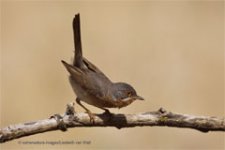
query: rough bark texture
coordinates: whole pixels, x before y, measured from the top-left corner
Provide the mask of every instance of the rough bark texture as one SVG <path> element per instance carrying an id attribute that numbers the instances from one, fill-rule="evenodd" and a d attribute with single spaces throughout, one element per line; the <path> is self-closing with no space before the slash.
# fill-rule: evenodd
<path id="1" fill-rule="evenodd" d="M 18 124 L 14 125 L 10 125 L 7 127 L 0 129 L 0 143 L 1 143 L 26 136 L 40 133 L 55 130 L 60 130 L 65 131 L 69 128 L 78 127 L 105 127 L 109 126 L 111 127 L 115 127 L 119 129 L 128 127 L 147 126 L 165 126 L 181 128 L 190 128 L 198 130 L 203 132 L 214 131 L 225 131 L 225 119 L 216 117 L 196 116 L 192 115 L 180 114 L 169 112 L 161 108 L 157 111 L 141 113 L 137 114 L 96 114 L 94 124 L 90 122 L 89 116 L 85 113 L 74 113 L 74 108 L 68 104 L 66 112 L 64 116 L 60 117 L 60 115 L 56 115 L 47 119 L 36 121 Z"/>

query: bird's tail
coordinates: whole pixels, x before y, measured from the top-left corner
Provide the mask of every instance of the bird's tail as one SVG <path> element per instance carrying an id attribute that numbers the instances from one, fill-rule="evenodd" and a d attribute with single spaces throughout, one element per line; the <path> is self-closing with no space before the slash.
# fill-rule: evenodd
<path id="1" fill-rule="evenodd" d="M 80 13 L 76 14 L 73 20 L 73 26 L 74 38 L 75 54 L 73 62 L 73 66 L 76 66 L 80 68 L 81 67 L 84 65 L 83 62 L 82 49 L 81 40 L 80 25 L 80 18 L 79 14 Z"/>

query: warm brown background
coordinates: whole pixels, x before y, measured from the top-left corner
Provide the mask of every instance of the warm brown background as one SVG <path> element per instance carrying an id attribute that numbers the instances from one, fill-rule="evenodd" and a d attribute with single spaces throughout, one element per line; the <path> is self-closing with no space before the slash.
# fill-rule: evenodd
<path id="1" fill-rule="evenodd" d="M 46 118 L 55 113 L 64 113 L 65 105 L 75 99 L 74 95 L 67 79 L 68 74 L 60 62 L 61 59 L 71 61 L 73 54 L 72 20 L 75 13 L 81 12 L 82 36 L 84 55 L 101 69 L 114 81 L 125 81 L 133 85 L 146 100 L 142 102 L 136 102 L 129 106 L 120 110 L 112 109 L 113 113 L 135 113 L 156 110 L 160 107 L 176 112 L 199 115 L 216 116 L 224 116 L 224 2 L 220 1 L 214 2 L 133 2 L 93 2 L 89 1 L 81 2 L 67 2 L 63 1 L 55 2 L 10 2 L 2 1 L 1 7 L 1 127 L 17 123 Z M 4 149 L 56 149 L 61 148 L 82 149 L 86 148 L 91 149 L 125 149 L 129 148 L 156 149 L 208 149 L 212 150 L 224 149 L 224 133 L 220 132 L 201 133 L 195 130 L 160 127 L 143 127 L 118 130 L 114 128 L 74 128 L 65 133 L 58 131 L 50 132 L 19 139 L 0 145 Z M 65 140 L 91 140 L 91 145 L 66 145 L 61 146 L 41 145 L 19 145 L 18 141 L 41 141 L 44 140 L 52 141 Z M 101 110 L 88 106 L 93 111 L 100 114 Z M 77 111 L 83 111 L 80 107 L 76 107 Z"/>

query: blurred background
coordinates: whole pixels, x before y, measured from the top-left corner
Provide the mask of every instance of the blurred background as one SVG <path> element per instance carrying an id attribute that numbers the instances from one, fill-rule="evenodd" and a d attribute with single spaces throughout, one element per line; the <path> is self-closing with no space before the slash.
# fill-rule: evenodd
<path id="1" fill-rule="evenodd" d="M 110 78 L 114 81 L 124 81 L 134 86 L 139 94 L 144 97 L 146 101 L 138 101 L 125 108 L 119 109 L 110 109 L 114 113 L 137 113 L 157 110 L 162 107 L 169 111 L 187 114 L 224 117 L 224 1 L 200 1 L 196 2 L 192 1 L 163 1 L 159 2 L 153 1 L 131 1 L 113 1 L 109 2 L 75 1 L 40 2 L 34 1 L 25 2 L 19 1 L 1 1 L 1 101 L 1 127 L 12 124 L 44 119 L 56 113 L 64 113 L 66 104 L 75 100 L 75 96 L 68 81 L 68 73 L 60 62 L 62 59 L 68 62 L 72 60 L 74 47 L 73 43 L 72 20 L 76 13 L 80 13 L 83 50 L 84 56 L 94 63 Z M 216 150 L 224 149 L 224 133 L 216 132 L 202 133 L 194 130 L 163 127 L 138 127 L 119 130 L 115 128 L 108 127 L 106 128 L 73 128 L 66 132 L 56 131 L 39 134 L 15 140 L 1 145 L 1 149 L 107 149 L 174 149 L 188 150 L 193 149 L 203 149 Z M 25 141 L 43 141 L 73 140 L 78 141 L 91 141 L 91 144 L 55 145 L 26 145 L 18 143 Z M 86 104 L 91 111 L 97 113 L 103 113 L 98 109 Z M 76 111 L 82 112 L 85 111 L 76 105 Z"/>

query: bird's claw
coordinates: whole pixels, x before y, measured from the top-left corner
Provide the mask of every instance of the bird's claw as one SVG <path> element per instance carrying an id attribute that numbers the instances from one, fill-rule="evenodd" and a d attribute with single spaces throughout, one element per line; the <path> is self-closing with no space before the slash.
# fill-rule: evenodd
<path id="1" fill-rule="evenodd" d="M 113 114 L 107 109 L 105 109 L 105 113 L 104 111 L 103 115 L 112 116 Z"/>
<path id="2" fill-rule="evenodd" d="M 90 112 L 92 111 L 87 111 L 87 113 L 90 118 L 90 121 L 93 125 L 95 122 L 94 117 L 96 116 L 92 113 Z"/>

